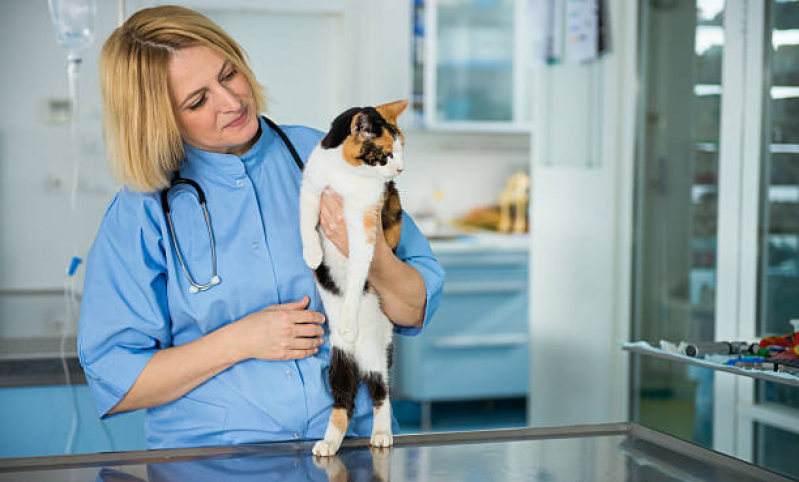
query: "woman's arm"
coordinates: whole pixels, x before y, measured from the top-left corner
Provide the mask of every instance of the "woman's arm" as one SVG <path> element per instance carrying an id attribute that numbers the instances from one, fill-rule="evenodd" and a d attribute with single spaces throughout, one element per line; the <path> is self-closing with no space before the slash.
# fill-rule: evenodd
<path id="1" fill-rule="evenodd" d="M 398 325 L 410 327 L 422 327 L 425 315 L 427 296 L 425 283 L 421 275 L 415 268 L 396 257 L 386 242 L 381 223 L 378 218 L 375 250 L 367 281 L 374 286 L 380 296 L 384 311 L 391 321 Z M 345 223 L 343 217 L 343 200 L 341 196 L 328 190 L 322 196 L 320 215 L 320 221 L 325 234 L 344 255 L 348 257 L 348 243 Z"/>
<path id="2" fill-rule="evenodd" d="M 325 321 L 322 314 L 304 309 L 310 303 L 307 296 L 300 301 L 273 306 L 250 315 L 237 322 L 229 324 L 190 343 L 160 350 L 153 355 L 126 395 L 110 410 L 109 414 L 151 407 L 170 402 L 182 396 L 204 382 L 241 361 L 253 358 L 272 360 L 283 360 L 303 358 L 314 354 L 322 343 L 323 329 L 318 325 Z"/>
<path id="3" fill-rule="evenodd" d="M 414 268 L 395 256 L 384 237 L 381 222 L 377 221 L 378 232 L 374 255 L 367 280 L 379 293 L 383 310 L 391 321 L 398 325 L 421 328 L 423 324 L 427 299 L 425 283 L 420 273 Z"/>

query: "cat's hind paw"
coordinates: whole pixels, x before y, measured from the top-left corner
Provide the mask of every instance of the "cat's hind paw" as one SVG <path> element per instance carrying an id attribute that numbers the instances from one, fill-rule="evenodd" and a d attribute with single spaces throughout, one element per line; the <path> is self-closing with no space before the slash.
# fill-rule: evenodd
<path id="1" fill-rule="evenodd" d="M 312 452 L 315 456 L 326 457 L 335 455 L 340 445 L 324 440 L 320 440 L 313 447 Z"/>
<path id="2" fill-rule="evenodd" d="M 378 431 L 371 434 L 370 445 L 373 447 L 381 448 L 385 448 L 389 447 L 393 445 L 393 437 L 391 433 L 382 431 Z"/>
<path id="3" fill-rule="evenodd" d="M 315 270 L 321 265 L 323 254 L 321 246 L 317 245 L 311 246 L 304 246 L 303 253 L 303 257 L 308 267 Z"/>

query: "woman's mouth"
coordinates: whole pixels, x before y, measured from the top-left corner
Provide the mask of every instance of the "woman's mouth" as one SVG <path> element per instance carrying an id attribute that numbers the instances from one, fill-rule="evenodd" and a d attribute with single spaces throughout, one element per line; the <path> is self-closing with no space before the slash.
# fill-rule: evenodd
<path id="1" fill-rule="evenodd" d="M 246 107 L 241 114 L 241 115 L 228 124 L 225 128 L 233 128 L 237 127 L 241 125 L 247 120 L 248 116 L 248 110 Z"/>

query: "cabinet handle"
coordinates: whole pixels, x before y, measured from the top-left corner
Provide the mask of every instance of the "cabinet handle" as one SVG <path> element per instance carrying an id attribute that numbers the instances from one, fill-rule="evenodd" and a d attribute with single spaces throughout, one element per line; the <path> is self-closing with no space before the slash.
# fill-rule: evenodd
<path id="1" fill-rule="evenodd" d="M 525 333 L 511 333 L 507 334 L 485 335 L 472 335 L 445 337 L 436 339 L 430 342 L 431 346 L 436 348 L 449 349 L 477 348 L 509 348 L 528 344 L 528 335 Z"/>

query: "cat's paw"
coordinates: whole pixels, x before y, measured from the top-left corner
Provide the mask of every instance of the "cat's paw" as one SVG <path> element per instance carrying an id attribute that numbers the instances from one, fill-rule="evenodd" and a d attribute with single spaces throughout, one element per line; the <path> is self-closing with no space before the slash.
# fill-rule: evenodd
<path id="1" fill-rule="evenodd" d="M 326 457 L 335 455 L 340 445 L 324 440 L 320 440 L 313 447 L 312 452 L 315 456 Z"/>
<path id="2" fill-rule="evenodd" d="M 345 465 L 342 462 L 337 456 L 323 457 L 314 457 L 313 460 L 314 465 L 319 468 L 325 470 L 327 476 L 329 480 L 334 481 L 340 480 L 345 481 L 349 480 L 349 475 Z"/>
<path id="3" fill-rule="evenodd" d="M 377 431 L 372 433 L 370 441 L 370 444 L 372 447 L 383 448 L 389 447 L 393 445 L 393 435 L 389 432 L 381 431 Z"/>
<path id="4" fill-rule="evenodd" d="M 357 340 L 358 331 L 355 329 L 347 327 L 340 327 L 338 330 L 338 334 L 343 341 L 345 345 L 350 346 L 354 346 Z"/>
<path id="5" fill-rule="evenodd" d="M 320 266 L 323 257 L 323 253 L 320 245 L 316 243 L 307 243 L 308 245 L 304 246 L 303 251 L 303 256 L 306 263 L 308 267 L 312 269 L 316 269 Z"/>

